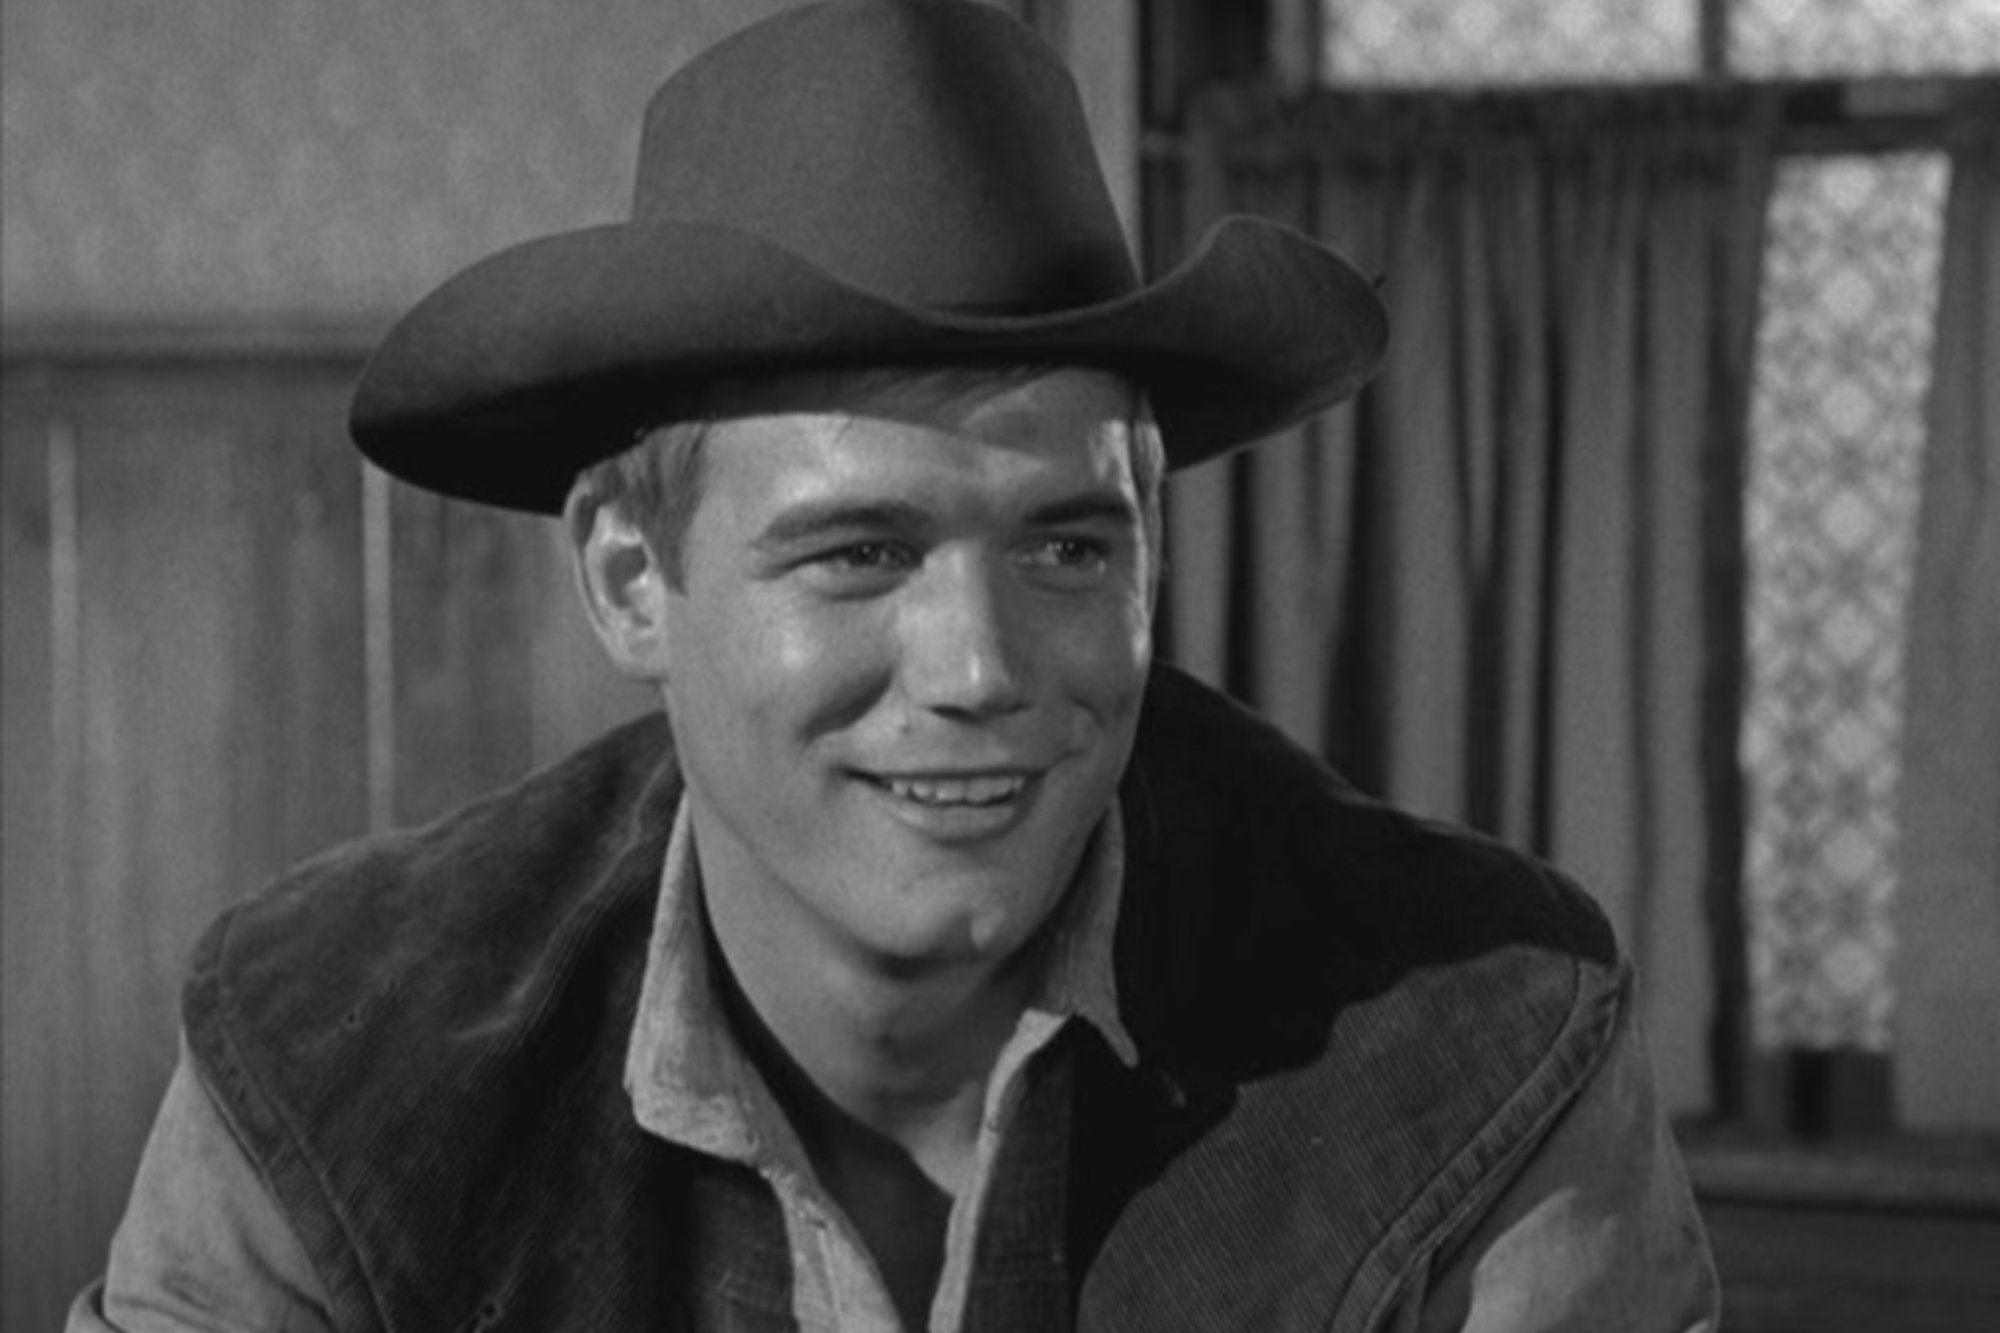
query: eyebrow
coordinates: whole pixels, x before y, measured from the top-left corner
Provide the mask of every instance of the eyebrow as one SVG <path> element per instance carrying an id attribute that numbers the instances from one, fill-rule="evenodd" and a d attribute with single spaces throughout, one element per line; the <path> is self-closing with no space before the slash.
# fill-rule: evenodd
<path id="1" fill-rule="evenodd" d="M 1051 526 L 1084 523 L 1106 522 L 1126 527 L 1136 527 L 1140 518 L 1132 500 L 1122 491 L 1102 490 L 1081 494 L 1055 501 L 1030 511 L 1028 521 L 1031 526 Z"/>
<path id="2" fill-rule="evenodd" d="M 862 532 L 912 532 L 928 527 L 936 520 L 924 507 L 909 502 L 890 500 L 872 501 L 832 498 L 803 502 L 780 513 L 754 538 L 753 544 L 760 549 L 784 548 L 835 533 Z M 1043 527 L 1085 523 L 1106 523 L 1136 529 L 1139 519 L 1136 507 L 1123 492 L 1112 490 L 1099 490 L 1061 498 L 1028 511 L 1026 526 Z"/>
<path id="3" fill-rule="evenodd" d="M 869 531 L 906 531 L 921 527 L 929 520 L 920 506 L 898 501 L 855 501 L 835 498 L 821 501 L 806 501 L 780 512 L 754 539 L 754 545 L 760 548 L 784 547 L 834 532 Z"/>

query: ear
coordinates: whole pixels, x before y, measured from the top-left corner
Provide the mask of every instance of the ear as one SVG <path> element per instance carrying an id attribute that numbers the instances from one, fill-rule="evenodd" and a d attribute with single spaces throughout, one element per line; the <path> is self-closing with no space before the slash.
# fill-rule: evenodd
<path id="1" fill-rule="evenodd" d="M 666 675 L 669 582 L 648 538 L 615 507 L 595 502 L 579 490 L 570 496 L 565 514 L 578 588 L 591 624 L 614 665 L 623 673 L 636 679 L 658 682 Z"/>

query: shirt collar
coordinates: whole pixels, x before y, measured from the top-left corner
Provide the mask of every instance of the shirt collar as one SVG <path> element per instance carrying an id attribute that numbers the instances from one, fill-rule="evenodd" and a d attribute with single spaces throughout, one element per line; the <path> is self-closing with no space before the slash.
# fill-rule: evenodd
<path id="1" fill-rule="evenodd" d="M 690 815 L 684 799 L 677 808 L 667 849 L 635 1020 L 627 1051 L 625 1081 L 639 1123 L 650 1132 L 719 1157 L 748 1161 L 779 1145 L 760 1144 L 756 1124 L 772 1122 L 765 1115 L 744 1116 L 744 1107 L 761 1107 L 770 1096 L 735 1037 L 713 980 Z M 1115 801 L 1093 834 L 1074 884 L 1057 911 L 1045 969 L 1024 1021 L 1078 1017 L 1091 1024 L 1125 1064 L 1137 1065 L 1137 1049 L 1118 1015 L 1114 958 L 1116 924 L 1123 884 L 1124 856 L 1121 817 Z"/>

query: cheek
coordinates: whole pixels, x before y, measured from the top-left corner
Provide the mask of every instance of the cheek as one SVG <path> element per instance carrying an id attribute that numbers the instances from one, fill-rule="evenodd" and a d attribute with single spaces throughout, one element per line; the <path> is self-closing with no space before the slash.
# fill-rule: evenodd
<path id="1" fill-rule="evenodd" d="M 1151 662 L 1152 644 L 1150 607 L 1143 596 L 1134 595 L 1109 605 L 1101 604 L 1075 619 L 1063 632 L 1046 634 L 1043 640 L 1069 680 L 1090 694 L 1100 710 L 1115 714 L 1135 708 Z"/>
<path id="2" fill-rule="evenodd" d="M 1155 603 L 1156 584 L 1149 584 L 1144 590 L 1135 592 L 1128 601 L 1124 619 L 1125 650 L 1137 670 L 1143 675 L 1150 665 L 1153 647 L 1152 627 Z"/>
<path id="3" fill-rule="evenodd" d="M 831 615 L 825 607 L 802 606 L 787 598 L 761 598 L 751 593 L 711 615 L 703 650 L 715 690 L 734 699 L 746 727 L 768 734 L 780 732 L 810 738 L 841 727 L 867 710 L 890 676 L 885 635 L 871 617 L 846 610 Z"/>

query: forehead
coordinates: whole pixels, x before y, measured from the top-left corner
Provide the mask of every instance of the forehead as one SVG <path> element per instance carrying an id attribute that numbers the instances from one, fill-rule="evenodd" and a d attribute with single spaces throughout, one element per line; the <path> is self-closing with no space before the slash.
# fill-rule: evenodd
<path id="1" fill-rule="evenodd" d="M 1140 415 L 1139 397 L 1128 383 L 1104 371 L 1069 368 L 1048 370 L 886 372 L 788 377 L 731 390 L 718 401 L 708 452 L 714 480 L 757 486 L 777 485 L 781 474 L 808 472 L 822 485 L 872 480 L 957 477 L 1003 486 L 1011 482 L 1115 486 L 1123 490 L 1133 485 L 1131 433 Z"/>

